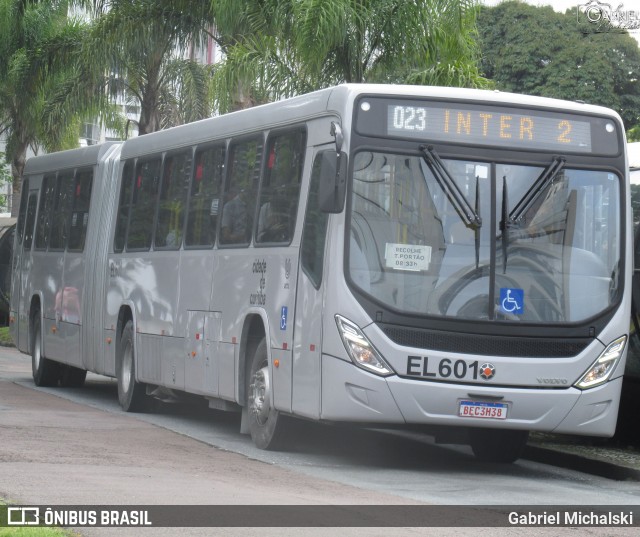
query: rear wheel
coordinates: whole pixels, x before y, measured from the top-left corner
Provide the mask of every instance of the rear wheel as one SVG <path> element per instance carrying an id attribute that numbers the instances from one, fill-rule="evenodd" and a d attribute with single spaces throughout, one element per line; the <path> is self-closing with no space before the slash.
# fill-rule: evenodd
<path id="1" fill-rule="evenodd" d="M 285 423 L 286 417 L 281 415 L 276 409 L 271 406 L 272 394 L 272 386 L 269 368 L 266 339 L 264 337 L 256 348 L 252 359 L 250 371 L 247 380 L 247 402 L 250 434 L 255 445 L 261 449 L 274 450 L 282 446 L 285 429 Z"/>
<path id="2" fill-rule="evenodd" d="M 529 431 L 492 429 L 472 429 L 470 432 L 470 444 L 473 452 L 477 459 L 484 462 L 505 463 L 511 463 L 518 459 L 522 454 L 526 445 L 529 433 Z"/>
<path id="3" fill-rule="evenodd" d="M 117 383 L 119 403 L 125 412 L 141 412 L 147 410 L 149 397 L 146 394 L 146 385 L 139 383 L 135 380 L 135 353 L 133 323 L 130 319 L 126 324 L 121 335 L 117 360 Z"/>
<path id="4" fill-rule="evenodd" d="M 40 314 L 38 311 L 33 319 L 32 328 L 31 352 L 32 358 L 32 370 L 34 382 L 36 386 L 45 387 L 57 386 L 60 375 L 60 364 L 57 363 L 43 356 L 42 351 L 42 335 Z"/>

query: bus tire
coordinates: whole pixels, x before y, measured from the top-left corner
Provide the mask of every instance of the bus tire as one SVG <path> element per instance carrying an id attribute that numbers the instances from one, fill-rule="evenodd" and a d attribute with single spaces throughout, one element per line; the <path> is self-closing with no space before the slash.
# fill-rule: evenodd
<path id="1" fill-rule="evenodd" d="M 473 429 L 469 431 L 470 437 L 470 444 L 473 452 L 477 459 L 483 462 L 500 463 L 513 463 L 522 455 L 528 439 L 529 431 L 515 430 L 489 429 Z"/>
<path id="2" fill-rule="evenodd" d="M 276 409 L 270 406 L 272 385 L 269 368 L 266 338 L 263 338 L 257 346 L 252 358 L 250 370 L 247 379 L 247 403 L 250 435 L 254 443 L 259 449 L 274 450 L 282 447 L 286 417 L 281 415 Z"/>
<path id="3" fill-rule="evenodd" d="M 147 410 L 147 403 L 146 388 L 144 384 L 138 383 L 135 379 L 135 352 L 133 322 L 132 320 L 128 320 L 121 334 L 119 349 L 117 359 L 117 379 L 118 397 L 120 405 L 125 412 L 142 412 Z"/>
<path id="4" fill-rule="evenodd" d="M 43 387 L 48 387 L 57 386 L 60 376 L 60 365 L 57 363 L 43 356 L 42 351 L 42 335 L 40 315 L 37 311 L 32 324 L 32 339 L 31 344 L 32 366 L 33 379 L 36 386 Z"/>
<path id="5" fill-rule="evenodd" d="M 60 386 L 68 388 L 79 388 L 83 386 L 85 382 L 87 371 L 73 366 L 63 364 L 60 377 Z"/>

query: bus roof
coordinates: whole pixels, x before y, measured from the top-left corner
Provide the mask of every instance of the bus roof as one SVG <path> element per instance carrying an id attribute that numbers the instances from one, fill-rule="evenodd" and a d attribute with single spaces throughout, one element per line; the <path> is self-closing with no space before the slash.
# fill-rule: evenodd
<path id="1" fill-rule="evenodd" d="M 273 128 L 326 115 L 349 116 L 352 112 L 351 104 L 356 97 L 362 94 L 372 94 L 410 97 L 427 97 L 442 100 L 479 101 L 514 106 L 535 107 L 614 117 L 622 124 L 617 112 L 603 107 L 575 102 L 496 91 L 446 87 L 374 84 L 344 84 L 292 98 L 210 118 L 131 139 L 123 144 L 121 159 L 130 158 L 160 151 L 176 149 L 215 139 L 219 131 L 221 139 L 258 129 Z"/>
<path id="2" fill-rule="evenodd" d="M 119 142 L 106 142 L 100 144 L 33 157 L 27 160 L 23 174 L 26 175 L 31 175 L 48 172 L 57 169 L 65 169 L 95 165 L 110 147 Z"/>
<path id="3" fill-rule="evenodd" d="M 334 89 L 327 89 L 296 97 L 202 120 L 131 139 L 125 142 L 122 149 L 121 158 L 125 159 L 145 154 L 188 146 L 218 138 L 222 139 L 258 129 L 273 128 L 297 121 L 301 121 L 326 114 L 328 109 L 328 99 Z"/>
<path id="4" fill-rule="evenodd" d="M 395 85 L 374 84 L 344 84 L 335 88 L 344 88 L 355 96 L 359 94 L 383 94 L 411 97 L 428 97 L 441 100 L 453 100 L 491 102 L 498 104 L 556 109 L 569 112 L 585 113 L 619 117 L 616 112 L 608 108 L 575 101 L 571 101 L 491 90 L 461 88 L 436 86 Z"/>
<path id="5" fill-rule="evenodd" d="M 108 148 L 115 144 L 122 144 L 121 158 L 125 159 L 161 151 L 168 151 L 212 140 L 218 138 L 222 139 L 258 129 L 274 128 L 324 115 L 350 116 L 352 112 L 351 103 L 360 95 L 387 95 L 401 97 L 425 97 L 439 100 L 488 102 L 508 106 L 534 107 L 614 117 L 621 121 L 617 113 L 607 108 L 575 102 L 489 90 L 428 86 L 372 84 L 344 84 L 284 100 L 210 118 L 131 139 L 124 142 L 111 142 L 29 158 L 23 174 L 28 175 L 43 173 L 52 169 L 62 169 L 93 165 L 105 154 Z"/>

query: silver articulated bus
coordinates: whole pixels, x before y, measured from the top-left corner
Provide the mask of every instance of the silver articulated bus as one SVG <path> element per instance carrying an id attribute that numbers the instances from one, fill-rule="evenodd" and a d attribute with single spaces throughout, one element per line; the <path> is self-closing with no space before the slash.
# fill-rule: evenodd
<path id="1" fill-rule="evenodd" d="M 81 386 L 87 370 L 117 378 L 119 400 L 125 411 L 143 410 L 151 398 L 199 393 L 215 408 L 242 411 L 241 427 L 261 449 L 281 444 L 289 417 L 380 426 L 419 426 L 445 441 L 465 440 L 481 460 L 514 461 L 520 454 L 530 430 L 610 437 L 615 430 L 629 329 L 632 238 L 624 133 L 621 118 L 609 109 L 577 103 L 478 90 L 380 85 L 344 85 L 129 140 L 33 158 L 26 165 L 15 248 L 11 312 L 13 336 L 19 349 L 32 355 L 34 381 L 39 385 Z"/>

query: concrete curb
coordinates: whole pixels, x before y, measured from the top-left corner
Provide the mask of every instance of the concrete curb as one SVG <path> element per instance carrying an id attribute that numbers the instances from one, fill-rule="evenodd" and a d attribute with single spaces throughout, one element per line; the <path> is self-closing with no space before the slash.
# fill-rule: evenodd
<path id="1" fill-rule="evenodd" d="M 576 454 L 556 449 L 547 448 L 539 445 L 528 445 L 525 449 L 523 457 L 533 461 L 574 470 L 618 481 L 640 481 L 640 470 L 623 465 L 618 463 L 591 458 L 584 455 Z"/>

